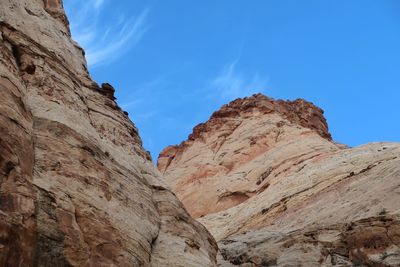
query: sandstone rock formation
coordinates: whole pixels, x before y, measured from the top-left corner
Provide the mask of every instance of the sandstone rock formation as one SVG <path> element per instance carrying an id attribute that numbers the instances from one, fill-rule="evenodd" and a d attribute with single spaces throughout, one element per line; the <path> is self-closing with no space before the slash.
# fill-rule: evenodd
<path id="1" fill-rule="evenodd" d="M 322 110 L 304 100 L 288 101 L 277 101 L 259 94 L 247 98 L 235 100 L 214 113 L 208 121 L 195 127 L 188 139 L 179 145 L 166 148 L 159 156 L 158 167 L 189 212 L 207 227 L 217 240 L 220 248 L 219 265 L 226 266 L 400 266 L 400 143 L 374 143 L 354 148 L 350 148 L 332 141 Z"/>
<path id="2" fill-rule="evenodd" d="M 175 196 L 165 187 L 159 173 L 149 160 L 149 155 L 142 147 L 138 132 L 127 116 L 116 104 L 112 85 L 106 84 L 100 87 L 89 77 L 83 50 L 71 40 L 67 19 L 64 13 L 61 0 L 0 0 L 0 266 L 215 266 L 217 248 L 214 240 L 204 227 L 189 216 Z"/>

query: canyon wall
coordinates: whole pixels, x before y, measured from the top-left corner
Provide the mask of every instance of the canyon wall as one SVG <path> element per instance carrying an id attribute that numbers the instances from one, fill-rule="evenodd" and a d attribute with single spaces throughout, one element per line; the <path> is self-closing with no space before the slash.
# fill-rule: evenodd
<path id="1" fill-rule="evenodd" d="M 305 100 L 288 101 L 276 100 L 258 94 L 247 98 L 235 100 L 214 113 L 208 121 L 195 127 L 188 139 L 179 145 L 167 147 L 159 156 L 158 168 L 191 215 L 199 219 L 216 238 L 220 249 L 219 266 L 400 266 L 400 143 L 374 143 L 352 148 L 333 142 L 322 110 Z"/>
<path id="2" fill-rule="evenodd" d="M 148 152 L 143 149 L 138 130 L 117 104 L 112 86 L 107 83 L 99 85 L 90 78 L 82 49 L 72 39 L 61 0 L 1 0 L 0 5 L 0 266 L 217 266 L 363 266 L 400 266 L 400 143 L 373 143 L 354 148 L 333 142 L 322 109 L 304 100 L 288 101 L 274 100 L 260 94 L 231 102 L 213 114 L 208 121 L 197 126 L 187 140 L 178 145 L 166 148 L 159 156 L 157 169 L 153 166 Z"/>
<path id="3" fill-rule="evenodd" d="M 191 218 L 173 193 L 169 191 L 159 173 L 152 163 L 149 155 L 143 148 L 137 129 L 116 103 L 112 86 L 106 83 L 100 86 L 90 78 L 83 51 L 72 39 L 61 0 L 1 0 L 0 5 L 0 266 L 215 266 L 217 249 L 214 239 L 202 225 Z"/>

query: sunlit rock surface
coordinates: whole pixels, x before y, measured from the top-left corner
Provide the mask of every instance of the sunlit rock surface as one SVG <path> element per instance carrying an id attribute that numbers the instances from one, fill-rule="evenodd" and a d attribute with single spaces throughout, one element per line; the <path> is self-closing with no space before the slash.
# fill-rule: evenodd
<path id="1" fill-rule="evenodd" d="M 159 156 L 158 167 L 188 211 L 208 228 L 217 240 L 220 249 L 219 266 L 400 266 L 400 143 L 374 143 L 352 148 L 333 142 L 321 109 L 303 100 L 289 101 L 274 100 L 259 94 L 232 102 L 213 114 L 209 121 L 194 128 L 188 140 L 179 145 L 166 148 Z"/>
<path id="2" fill-rule="evenodd" d="M 0 0 L 0 266 L 215 266 L 217 248 L 213 238 L 202 225 L 191 218 L 177 199 L 165 186 L 158 171 L 153 167 L 148 154 L 143 148 L 136 128 L 114 101 L 114 89 L 108 83 L 100 86 L 93 82 L 88 73 L 83 51 L 71 38 L 67 20 L 60 0 Z"/>

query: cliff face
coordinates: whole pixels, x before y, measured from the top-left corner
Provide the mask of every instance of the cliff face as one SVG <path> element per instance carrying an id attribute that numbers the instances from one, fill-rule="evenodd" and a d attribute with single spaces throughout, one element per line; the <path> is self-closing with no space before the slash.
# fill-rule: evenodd
<path id="1" fill-rule="evenodd" d="M 204 227 L 189 216 L 172 192 L 166 189 L 158 171 L 153 167 L 148 154 L 142 147 L 138 131 L 114 100 L 114 89 L 108 84 L 98 85 L 92 81 L 88 73 L 83 50 L 72 41 L 61 0 L 1 0 L 0 5 L 0 266 L 214 266 L 217 248 L 214 240 Z"/>
<path id="2" fill-rule="evenodd" d="M 219 262 L 220 266 L 355 266 L 400 266 L 400 143 L 375 143 L 353 148 L 348 148 L 332 141 L 321 109 L 303 100 L 289 101 L 277 101 L 261 95 L 255 95 L 250 97 L 236 100 L 215 112 L 207 122 L 195 127 L 188 140 L 179 145 L 166 148 L 159 156 L 158 167 L 189 212 L 207 227 L 218 241 L 221 254 Z"/>
<path id="3" fill-rule="evenodd" d="M 279 172 L 287 172 L 286 168 L 291 167 L 292 161 L 287 160 L 288 156 L 300 160 L 304 160 L 308 157 L 327 151 L 335 151 L 343 147 L 331 142 L 331 138 L 325 118 L 321 109 L 303 100 L 289 101 L 274 100 L 259 94 L 248 98 L 235 100 L 214 113 L 208 121 L 195 127 L 188 139 L 179 145 L 166 148 L 160 155 L 158 161 L 158 167 L 191 214 L 198 217 L 234 206 L 246 200 L 258 192 L 265 189 L 264 181 L 274 169 Z M 280 164 L 285 159 L 287 164 L 276 166 Z M 207 198 L 201 197 L 207 192 Z"/>

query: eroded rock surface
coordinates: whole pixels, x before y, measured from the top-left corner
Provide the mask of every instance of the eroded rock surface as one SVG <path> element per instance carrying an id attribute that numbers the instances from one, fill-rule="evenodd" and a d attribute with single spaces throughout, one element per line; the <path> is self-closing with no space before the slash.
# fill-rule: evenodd
<path id="1" fill-rule="evenodd" d="M 88 73 L 83 51 L 71 38 L 67 19 L 64 13 L 61 0 L 1 0 L 0 5 L 0 266 L 214 266 L 217 252 L 215 241 L 205 228 L 189 216 L 175 196 L 167 189 L 143 148 L 136 128 L 114 100 L 114 88 L 108 84 L 98 85 L 92 81 Z"/>
<path id="2" fill-rule="evenodd" d="M 159 156 L 158 167 L 189 212 L 207 227 L 217 240 L 220 248 L 219 265 L 226 266 L 400 266 L 400 143 L 374 143 L 352 148 L 333 142 L 321 109 L 303 100 L 289 101 L 274 100 L 259 94 L 232 102 L 213 114 L 209 121 L 194 128 L 192 135 L 180 145 L 166 148 Z"/>

